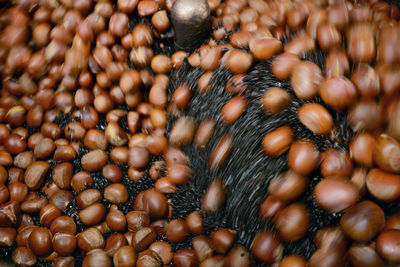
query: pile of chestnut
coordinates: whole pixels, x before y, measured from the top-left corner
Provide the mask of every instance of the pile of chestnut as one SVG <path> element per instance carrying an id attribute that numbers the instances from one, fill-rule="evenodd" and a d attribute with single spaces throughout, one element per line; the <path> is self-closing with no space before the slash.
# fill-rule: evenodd
<path id="1" fill-rule="evenodd" d="M 194 52 L 177 51 L 170 56 L 164 43 L 171 28 L 169 16 L 174 0 L 14 0 L 0 10 L 0 62 L 1 84 L 0 111 L 0 247 L 15 247 L 10 257 L 17 266 L 34 266 L 50 260 L 53 266 L 76 266 L 75 254 L 85 255 L 81 266 L 129 266 L 148 267 L 153 266 L 202 267 L 221 266 L 244 267 L 262 263 L 285 267 L 345 266 L 347 261 L 353 266 L 395 266 L 400 263 L 400 213 L 386 215 L 379 203 L 398 203 L 400 195 L 400 32 L 398 7 L 380 0 L 349 1 L 335 0 L 274 0 L 208 0 L 213 24 L 212 38 Z M 189 181 L 195 172 L 181 147 L 193 143 L 198 150 L 205 150 L 217 123 L 232 124 L 247 110 L 245 74 L 256 61 L 271 60 L 271 72 L 276 78 L 290 81 L 293 95 L 281 87 L 268 88 L 260 100 L 260 108 L 267 114 L 276 114 L 288 108 L 294 96 L 306 102 L 297 111 L 298 120 L 314 134 L 336 138 L 336 127 L 330 110 L 347 114 L 348 122 L 355 134 L 348 148 L 320 150 L 312 139 L 297 139 L 291 126 L 283 126 L 265 133 L 260 149 L 271 158 L 287 154 L 289 170 L 279 174 L 270 182 L 265 200 L 259 208 L 259 217 L 274 225 L 276 231 L 266 230 L 257 233 L 250 248 L 235 243 L 236 229 L 218 228 L 206 234 L 202 214 L 216 212 L 224 205 L 227 192 L 222 178 L 216 177 L 203 195 L 200 211 L 194 211 L 185 218 L 171 219 L 174 207 L 168 197 Z M 299 254 L 283 257 L 284 243 L 294 242 L 304 237 L 309 229 L 312 210 L 298 200 L 309 185 L 309 175 L 317 170 L 323 177 L 313 189 L 314 200 L 318 207 L 330 213 L 342 213 L 339 225 L 321 229 L 314 235 L 316 250 L 308 260 Z M 213 72 L 218 68 L 227 68 L 234 75 L 226 83 L 225 91 L 233 96 L 222 108 L 218 116 L 198 121 L 193 117 L 181 115 L 187 108 L 194 90 L 205 95 L 210 91 Z M 168 95 L 169 73 L 186 65 L 204 70 L 195 89 L 184 83 L 174 88 L 173 95 Z M 209 157 L 207 167 L 211 170 L 219 169 L 227 161 L 234 146 L 234 138 L 228 133 L 220 138 Z M 129 167 L 126 174 L 131 181 L 139 184 L 146 173 L 154 181 L 154 187 L 132 196 L 123 181 L 125 165 Z M 301 59 L 305 54 L 318 49 L 326 53 L 324 69 L 313 62 Z M 108 184 L 103 191 L 97 189 L 92 175 L 99 172 Z M 171 244 L 185 241 L 192 234 L 192 247 L 174 251 Z M 166 129 L 170 114 L 177 118 L 167 136 Z M 118 207 L 133 198 L 130 211 L 124 212 Z M 67 216 L 66 211 L 72 204 L 78 211 L 76 216 Z M 131 25 L 132 17 L 140 17 L 142 22 Z M 377 201 L 361 200 L 366 193 Z M 68 118 L 67 125 L 59 124 L 59 118 Z M 312 102 L 319 97 L 325 104 Z M 77 224 L 85 226 L 80 233 Z M 105 119 L 105 127 L 98 126 Z"/>

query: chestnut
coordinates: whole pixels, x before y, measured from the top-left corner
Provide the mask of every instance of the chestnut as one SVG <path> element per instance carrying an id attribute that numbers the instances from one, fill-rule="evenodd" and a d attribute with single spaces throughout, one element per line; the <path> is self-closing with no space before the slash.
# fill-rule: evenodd
<path id="1" fill-rule="evenodd" d="M 366 243 L 372 239 L 377 234 L 382 230 L 385 224 L 385 219 L 383 211 L 379 206 L 374 203 L 370 201 L 363 201 L 348 210 L 342 217 L 340 221 L 341 228 L 342 228 L 344 233 L 351 238 L 351 239 L 361 243 Z"/>
<path id="2" fill-rule="evenodd" d="M 355 102 L 357 96 L 357 92 L 355 87 L 350 80 L 344 77 L 331 77 L 329 78 L 325 78 L 322 82 L 319 88 L 318 92 L 324 102 L 336 110 L 340 111 L 346 108 Z"/>
<path id="3" fill-rule="evenodd" d="M 276 222 L 276 226 L 278 230 L 281 237 L 288 242 L 293 242 L 300 239 L 304 237 L 310 225 L 311 218 L 310 217 L 310 213 L 303 203 L 293 203 L 285 208 L 281 211 Z"/>
<path id="4" fill-rule="evenodd" d="M 175 219 L 171 221 L 167 224 L 166 231 L 166 236 L 169 241 L 174 242 L 180 242 L 184 240 L 188 234 L 188 228 L 185 221 L 182 219 Z"/>
<path id="5" fill-rule="evenodd" d="M 251 250 L 256 259 L 262 262 L 267 263 L 272 263 L 276 261 L 279 261 L 282 257 L 283 250 L 283 246 L 280 241 L 276 234 L 268 230 L 257 233 L 255 237 L 251 246 Z"/>
<path id="6" fill-rule="evenodd" d="M 339 177 L 328 177 L 330 178 L 325 178 L 318 182 L 314 189 L 313 193 L 315 201 L 319 207 L 332 213 L 339 212 L 355 204 L 359 197 L 359 193 L 356 186 L 347 181 L 343 178 Z"/>
<path id="7" fill-rule="evenodd" d="M 306 189 L 308 185 L 309 181 L 308 177 L 300 175 L 292 170 L 289 170 L 279 174 L 274 178 L 271 181 L 268 187 L 268 193 L 273 196 L 285 202 L 289 202 L 299 197 Z"/>
<path id="8" fill-rule="evenodd" d="M 316 145 L 312 140 L 306 139 L 300 139 L 293 142 L 289 150 L 288 157 L 288 166 L 295 172 L 301 175 L 307 175 L 316 169 L 320 162 L 320 154 Z"/>
<path id="9" fill-rule="evenodd" d="M 280 263 L 279 267 L 305 267 L 307 266 L 307 262 L 305 258 L 303 256 L 294 254 L 292 254 L 283 258 L 281 262 Z"/>
<path id="10" fill-rule="evenodd" d="M 292 100 L 290 95 L 286 90 L 276 87 L 269 87 L 264 93 L 261 99 L 261 105 L 266 112 L 273 114 L 279 113 L 285 109 L 291 104 Z"/>
<path id="11" fill-rule="evenodd" d="M 264 136 L 262 143 L 262 147 L 265 153 L 270 156 L 279 156 L 286 152 L 289 148 L 293 140 L 294 136 L 294 134 L 292 128 L 288 126 L 282 126 L 270 132 Z"/>
<path id="12" fill-rule="evenodd" d="M 318 65 L 310 61 L 301 61 L 293 67 L 293 68 L 290 80 L 293 90 L 297 97 L 304 100 L 308 100 L 311 99 L 317 95 L 318 89 L 322 80 L 322 74 L 321 70 Z"/>
<path id="13" fill-rule="evenodd" d="M 323 135 L 328 134 L 331 130 L 333 126 L 333 119 L 331 115 L 327 109 L 321 105 L 316 103 L 307 103 L 309 104 L 304 104 L 298 109 L 297 116 L 301 123 L 308 128 L 308 129 L 316 134 Z"/>
<path id="14" fill-rule="evenodd" d="M 400 247 L 398 241 L 400 237 L 400 230 L 386 230 L 379 234 L 376 241 L 376 249 L 381 256 L 385 259 L 392 262 L 396 262 L 396 263 L 400 262 L 400 255 L 399 251 Z"/>
<path id="15" fill-rule="evenodd" d="M 165 195 L 153 189 L 149 189 L 139 193 L 136 197 L 133 206 L 134 210 L 139 211 L 144 211 L 148 213 L 152 218 L 157 219 L 165 218 L 168 212 L 167 199 Z M 128 223 L 129 225 L 129 220 Z"/>
<path id="16" fill-rule="evenodd" d="M 378 168 L 374 168 L 369 171 L 366 182 L 367 188 L 370 193 L 376 198 L 383 201 L 388 202 L 392 202 L 400 197 L 400 176 L 392 173 L 386 172 Z"/>
<path id="17" fill-rule="evenodd" d="M 373 156 L 375 161 L 380 168 L 386 171 L 391 172 L 400 173 L 400 164 L 398 164 L 400 157 L 400 144 L 397 140 L 390 136 L 386 134 L 382 134 L 377 137 L 375 143 L 373 151 Z"/>
<path id="18" fill-rule="evenodd" d="M 384 262 L 373 247 L 364 245 L 357 244 L 353 244 L 350 248 L 348 252 L 348 258 L 352 266 L 359 267 L 364 266 L 373 267 L 384 266 Z"/>
<path id="19" fill-rule="evenodd" d="M 51 235 L 50 231 L 46 228 L 40 227 L 38 227 L 33 230 L 29 236 L 28 241 L 28 248 L 37 256 L 46 256 L 51 251 L 52 247 L 51 239 Z"/>
<path id="20" fill-rule="evenodd" d="M 201 207 L 203 211 L 211 213 L 215 212 L 221 208 L 225 201 L 225 197 L 226 191 L 223 181 L 219 178 L 218 178 L 214 180 L 213 180 L 207 189 L 202 198 L 202 202 Z"/>

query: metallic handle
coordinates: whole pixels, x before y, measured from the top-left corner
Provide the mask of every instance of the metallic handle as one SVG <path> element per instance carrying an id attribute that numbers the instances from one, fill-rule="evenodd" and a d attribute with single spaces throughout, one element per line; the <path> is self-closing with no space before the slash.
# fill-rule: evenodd
<path id="1" fill-rule="evenodd" d="M 196 48 L 201 45 L 210 34 L 211 28 L 210 8 L 206 0 L 176 0 L 172 6 L 171 15 L 171 19 L 175 34 L 175 40 L 174 44 L 176 49 L 183 50 L 191 50 Z"/>

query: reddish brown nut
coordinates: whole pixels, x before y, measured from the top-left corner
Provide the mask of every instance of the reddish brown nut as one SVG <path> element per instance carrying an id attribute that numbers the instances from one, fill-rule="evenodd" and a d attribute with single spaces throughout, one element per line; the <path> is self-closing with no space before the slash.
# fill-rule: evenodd
<path id="1" fill-rule="evenodd" d="M 318 25 L 316 35 L 319 45 L 322 50 L 328 50 L 334 47 L 341 45 L 342 39 L 341 33 L 338 30 L 334 25 L 329 23 Z"/>
<path id="2" fill-rule="evenodd" d="M 56 251 L 59 255 L 64 256 L 68 256 L 72 254 L 75 250 L 76 246 L 76 239 L 75 235 L 68 234 L 62 233 L 58 233 L 53 236 L 52 242 L 52 246 L 55 252 Z"/>
<path id="3" fill-rule="evenodd" d="M 126 219 L 129 231 L 135 231 L 143 227 L 146 227 L 150 225 L 150 218 L 148 214 L 146 212 L 142 211 L 131 211 L 126 214 Z"/>
<path id="4" fill-rule="evenodd" d="M 82 223 L 88 226 L 94 225 L 101 222 L 105 215 L 106 211 L 106 209 L 104 205 L 100 203 L 96 203 L 87 207 L 79 212 L 79 218 Z"/>
<path id="5" fill-rule="evenodd" d="M 178 191 L 178 187 L 173 183 L 169 177 L 162 177 L 157 180 L 154 185 L 154 188 L 158 191 L 165 194 L 175 193 Z"/>
<path id="6" fill-rule="evenodd" d="M 376 249 L 381 256 L 385 259 L 392 262 L 400 262 L 399 251 L 400 247 L 398 243 L 398 240 L 400 236 L 400 230 L 386 230 L 388 231 L 383 231 L 378 237 L 376 241 Z"/>
<path id="7" fill-rule="evenodd" d="M 371 246 L 362 245 L 358 244 L 355 244 L 350 247 L 348 254 L 348 258 L 350 263 L 355 267 L 368 266 L 374 267 L 375 266 L 382 266 L 385 264 L 384 263 L 382 259 L 378 254 L 376 250 Z"/>
<path id="8" fill-rule="evenodd" d="M 193 142 L 195 145 L 197 149 L 204 149 L 212 135 L 214 131 L 215 125 L 215 120 L 205 118 L 200 124 L 198 128 L 194 137 Z"/>
<path id="9" fill-rule="evenodd" d="M 213 256 L 206 259 L 199 265 L 202 267 L 221 266 L 224 266 L 226 263 L 226 258 L 222 255 L 216 255 L 218 256 Z"/>
<path id="10" fill-rule="evenodd" d="M 203 70 L 208 71 L 212 71 L 216 69 L 218 67 L 219 61 L 221 57 L 221 49 L 218 47 L 207 47 L 206 49 L 202 50 L 200 50 L 200 66 Z"/>
<path id="11" fill-rule="evenodd" d="M 49 202 L 57 206 L 61 211 L 65 211 L 65 210 L 69 204 L 73 199 L 73 195 L 70 191 L 64 190 L 59 190 L 56 192 L 50 197 Z"/>
<path id="12" fill-rule="evenodd" d="M 374 162 L 373 159 L 373 149 L 375 141 L 375 139 L 371 134 L 367 133 L 360 133 L 355 136 L 352 139 L 350 143 L 350 157 L 357 163 L 365 167 L 370 168 L 372 167 Z"/>
<path id="13" fill-rule="evenodd" d="M 274 222 L 279 215 L 282 210 L 286 205 L 286 203 L 278 198 L 274 196 L 270 195 L 265 199 L 261 205 L 259 212 L 259 217 L 264 220 L 268 220 L 272 219 L 271 222 Z"/>
<path id="14" fill-rule="evenodd" d="M 172 96 L 172 100 L 175 105 L 180 109 L 185 109 L 187 106 L 191 98 L 191 90 L 189 85 L 185 84 L 182 84 L 177 87 Z"/>
<path id="15" fill-rule="evenodd" d="M 201 214 L 200 215 L 199 211 L 193 211 L 193 212 L 189 214 L 186 218 L 186 223 L 188 227 L 189 230 L 194 234 L 202 234 L 204 230 L 203 221 Z"/>
<path id="16" fill-rule="evenodd" d="M 139 89 L 141 84 L 141 80 L 139 72 L 133 69 L 128 69 L 122 73 L 119 83 L 119 86 L 124 94 L 134 93 L 135 92 Z"/>
<path id="17" fill-rule="evenodd" d="M 251 66 L 253 62 L 253 60 L 252 55 L 247 52 L 237 49 L 235 49 L 230 52 L 226 62 L 227 66 L 231 72 L 235 74 L 247 72 Z"/>
<path id="18" fill-rule="evenodd" d="M 213 150 L 208 163 L 209 168 L 213 170 L 220 168 L 226 161 L 228 158 L 231 152 L 234 140 L 233 139 L 229 134 L 223 135 Z"/>
<path id="19" fill-rule="evenodd" d="M 132 246 L 138 251 L 142 251 L 148 248 L 155 240 L 157 235 L 153 229 L 149 227 L 144 227 L 142 228 L 137 230 L 134 234 L 132 242 Z"/>
<path id="20" fill-rule="evenodd" d="M 369 25 L 364 23 L 359 23 L 361 24 L 356 24 L 351 27 L 349 32 L 348 49 L 348 53 L 351 59 L 356 62 L 370 62 L 374 60 L 376 53 L 376 49 L 374 33 L 372 29 Z"/>
<path id="21" fill-rule="evenodd" d="M 184 59 L 188 56 L 187 52 L 183 51 L 178 51 L 174 53 L 171 58 L 172 67 L 176 69 L 182 68 Z"/>
<path id="22" fill-rule="evenodd" d="M 325 63 L 326 67 L 325 68 L 325 72 L 327 77 L 340 77 L 345 75 L 349 72 L 350 68 L 349 64 L 349 60 L 345 51 L 341 49 L 334 49 L 329 52 L 326 58 Z"/>
<path id="23" fill-rule="evenodd" d="M 286 44 L 284 50 L 286 53 L 290 53 L 299 56 L 303 54 L 311 51 L 315 49 L 315 41 L 307 34 L 303 33 L 299 33 L 299 34 Z"/>
<path id="24" fill-rule="evenodd" d="M 280 40 L 273 38 L 262 38 L 257 40 L 251 41 L 249 46 L 250 50 L 255 58 L 259 60 L 267 60 L 282 50 L 282 44 Z"/>
<path id="25" fill-rule="evenodd" d="M 235 96 L 232 98 L 222 107 L 221 112 L 221 118 L 225 123 L 230 124 L 234 123 L 246 110 L 247 108 L 247 102 L 248 102 L 245 96 Z"/>
<path id="26" fill-rule="evenodd" d="M 42 159 L 46 159 L 50 157 L 50 156 L 56 148 L 56 146 L 53 140 L 47 137 L 45 137 L 41 139 L 35 147 L 34 150 L 34 154 L 37 158 Z"/>
<path id="27" fill-rule="evenodd" d="M 380 127 L 383 118 L 382 105 L 373 99 L 367 98 L 362 98 L 357 102 L 352 105 L 348 111 L 348 115 L 347 117 L 350 124 L 354 131 L 371 131 Z"/>
<path id="28" fill-rule="evenodd" d="M 135 9 L 137 5 L 138 1 L 136 0 L 118 0 L 117 4 L 118 4 L 119 9 L 123 12 L 128 14 L 132 13 Z M 96 7 L 98 5 L 97 3 Z M 111 10 L 112 12 L 112 9 Z"/>
<path id="29" fill-rule="evenodd" d="M 269 194 L 283 201 L 289 202 L 299 197 L 306 189 L 308 185 L 309 181 L 308 177 L 300 175 L 291 170 L 287 171 L 277 175 L 276 177 L 272 179 L 269 185 L 268 190 Z"/>
<path id="30" fill-rule="evenodd" d="M 154 251 L 150 250 L 145 250 L 138 255 L 138 258 L 136 264 L 137 267 L 151 266 L 152 267 L 161 267 L 162 265 L 162 260 L 158 254 Z"/>
<path id="31" fill-rule="evenodd" d="M 132 266 L 134 266 L 136 262 L 136 253 L 133 247 L 129 246 L 123 246 L 119 248 L 118 249 L 113 256 L 113 263 L 115 267 Z"/>
<path id="32" fill-rule="evenodd" d="M 17 234 L 17 233 L 16 229 L 7 227 L 3 227 L 1 228 L 0 229 L 0 247 L 10 247 L 14 244 Z"/>
<path id="33" fill-rule="evenodd" d="M 157 2 L 149 0 L 145 0 L 143 1 L 139 1 L 138 6 L 137 4 L 137 9 L 139 16 L 148 16 L 153 14 L 157 11 L 159 7 Z"/>
<path id="34" fill-rule="evenodd" d="M 356 87 L 357 90 L 360 95 L 364 97 L 373 97 L 377 96 L 380 92 L 380 84 L 378 75 L 376 72 L 370 65 L 366 64 L 360 64 L 357 69 L 354 70 L 351 75 L 351 80 Z"/>
<path id="35" fill-rule="evenodd" d="M 326 108 L 319 104 L 313 103 L 309 103 L 301 106 L 298 110 L 297 114 L 298 118 L 302 124 L 308 128 L 308 129 L 316 134 L 325 135 L 323 134 L 328 134 L 331 130 L 333 126 L 333 119 L 331 115 Z"/>
<path id="36" fill-rule="evenodd" d="M 144 23 L 140 23 L 142 24 L 137 24 L 134 28 L 132 32 L 133 41 L 133 45 L 136 47 L 143 46 L 151 46 L 153 42 L 153 37 L 152 30 L 150 26 Z"/>
<path id="37" fill-rule="evenodd" d="M 310 61 L 302 61 L 295 65 L 292 72 L 290 81 L 292 86 L 293 90 L 297 97 L 304 100 L 308 100 L 316 96 L 318 91 L 318 88 L 322 80 L 322 74 L 321 70 L 318 65 Z"/>
<path id="38" fill-rule="evenodd" d="M 186 224 L 184 220 L 182 219 L 175 219 L 168 223 L 168 224 L 166 228 L 166 236 L 170 242 L 180 242 L 184 240 L 187 237 L 188 233 L 188 229 Z"/>
<path id="39" fill-rule="evenodd" d="M 281 259 L 283 251 L 283 247 L 281 243 L 276 234 L 270 231 L 263 231 L 258 233 L 255 237 L 251 246 L 251 250 L 256 259 L 262 262 L 267 263 L 272 263 Z"/>
<path id="40" fill-rule="evenodd" d="M 182 249 L 174 253 L 173 260 L 173 264 L 177 267 L 193 267 L 197 266 L 199 262 L 195 253 L 192 249 Z"/>
<path id="41" fill-rule="evenodd" d="M 262 143 L 262 147 L 265 153 L 270 156 L 279 156 L 286 152 L 289 148 L 292 142 L 294 137 L 293 130 L 288 126 L 282 126 L 270 132 L 264 136 Z"/>
<path id="42" fill-rule="evenodd" d="M 236 231 L 226 228 L 219 228 L 211 233 L 211 238 L 214 249 L 219 253 L 224 254 L 230 249 L 234 242 L 236 237 Z"/>
<path id="43" fill-rule="evenodd" d="M 206 72 L 202 75 L 200 77 L 198 81 L 197 86 L 199 93 L 204 94 L 210 91 L 211 87 L 210 83 L 213 72 L 211 71 L 207 71 L 209 72 Z"/>
<path id="44" fill-rule="evenodd" d="M 269 87 L 264 93 L 262 98 L 261 99 L 261 105 L 266 112 L 273 114 L 279 113 L 280 112 L 287 108 L 291 103 L 292 102 L 290 94 L 285 90 L 277 87 Z"/>
<path id="45" fill-rule="evenodd" d="M 374 160 L 380 168 L 386 171 L 391 172 L 400 173 L 400 144 L 397 140 L 390 136 L 385 134 L 381 134 L 381 135 L 377 137 L 375 143 L 373 153 Z"/>
<path id="46" fill-rule="evenodd" d="M 105 247 L 104 249 L 108 256 L 113 256 L 119 248 L 128 244 L 126 237 L 123 234 L 119 233 L 113 233 L 107 238 Z"/>
<path id="47" fill-rule="evenodd" d="M 293 242 L 300 239 L 304 237 L 309 228 L 311 219 L 309 210 L 301 203 L 296 202 L 290 205 L 283 209 L 278 216 L 276 223 L 277 228 L 281 237 L 288 242 Z"/>
<path id="48" fill-rule="evenodd" d="M 158 31 L 163 32 L 168 30 L 170 26 L 170 22 L 166 11 L 165 10 L 161 10 L 154 13 L 151 20 L 152 24 Z"/>
<path id="49" fill-rule="evenodd" d="M 61 210 L 56 207 L 55 205 L 50 203 L 50 204 L 45 205 L 40 211 L 39 217 L 40 219 L 40 223 L 45 226 L 48 227 L 51 225 L 52 221 L 60 216 L 61 216 Z"/>
<path id="50" fill-rule="evenodd" d="M 112 261 L 110 258 L 103 249 L 93 249 L 87 253 L 82 263 L 82 267 L 98 266 L 111 267 L 112 265 Z"/>
<path id="51" fill-rule="evenodd" d="M 138 169 L 142 168 L 146 166 L 149 160 L 149 153 L 147 149 L 143 147 L 137 146 L 132 146 L 129 150 L 129 157 L 128 162 L 129 160 L 129 165 L 133 167 Z"/>
<path id="52" fill-rule="evenodd" d="M 213 245 L 209 237 L 202 235 L 198 235 L 193 238 L 192 243 L 193 248 L 199 261 L 202 262 L 206 259 L 212 256 L 214 252 Z"/>
<path id="53" fill-rule="evenodd" d="M 165 195 L 153 189 L 149 189 L 139 193 L 136 197 L 133 206 L 135 211 L 144 211 L 148 213 L 153 219 L 158 219 L 165 218 L 168 212 L 167 199 Z M 129 220 L 128 223 L 129 225 Z"/>
<path id="54" fill-rule="evenodd" d="M 36 190 L 40 188 L 50 167 L 50 166 L 47 162 L 41 161 L 37 161 L 28 166 L 28 167 L 25 172 L 24 177 L 24 181 L 30 190 Z"/>
<path id="55" fill-rule="evenodd" d="M 320 154 L 318 148 L 312 140 L 306 139 L 297 140 L 291 145 L 288 156 L 288 166 L 294 171 L 299 174 L 304 175 L 309 175 L 312 171 L 316 169 L 320 162 Z"/>
<path id="56" fill-rule="evenodd" d="M 168 56 L 160 54 L 155 56 L 154 56 L 151 61 L 151 67 L 154 72 L 163 74 L 167 73 L 171 70 L 172 66 L 171 64 L 171 60 Z"/>
<path id="57" fill-rule="evenodd" d="M 224 203 L 225 202 L 226 194 L 226 190 L 223 182 L 220 178 L 216 178 L 218 179 L 213 180 L 207 189 L 202 198 L 202 200 L 201 209 L 206 212 L 213 213 L 220 209 Z"/>
<path id="58" fill-rule="evenodd" d="M 75 235 L 76 233 L 76 225 L 74 221 L 71 217 L 65 216 L 59 216 L 53 220 L 50 226 L 50 230 L 53 235 L 54 235 L 57 233 L 65 233 Z"/>
<path id="59" fill-rule="evenodd" d="M 315 201 L 321 208 L 326 210 L 332 213 L 339 212 L 355 204 L 359 197 L 359 193 L 357 188 L 354 185 L 342 178 L 331 177 L 322 179 L 315 187 L 313 193 Z"/>
<path id="60" fill-rule="evenodd" d="M 121 37 L 125 35 L 127 33 L 129 25 L 129 18 L 125 13 L 119 12 L 115 12 L 110 18 L 109 25 L 109 29 L 112 34 L 116 36 Z"/>
<path id="61" fill-rule="evenodd" d="M 357 96 L 357 92 L 355 87 L 350 80 L 344 77 L 332 77 L 324 79 L 319 88 L 318 92 L 324 102 L 336 110 L 342 110 L 346 108 L 355 102 Z"/>
<path id="62" fill-rule="evenodd" d="M 84 170 L 91 172 L 99 170 L 107 163 L 108 157 L 107 153 L 105 151 L 98 149 L 91 151 L 83 156 L 81 159 L 81 163 Z"/>
<path id="63" fill-rule="evenodd" d="M 35 255 L 40 256 L 45 256 L 50 252 L 52 248 L 51 239 L 51 235 L 50 231 L 46 228 L 40 227 L 36 227 L 29 236 L 28 241 L 28 247 Z"/>
<path id="64" fill-rule="evenodd" d="M 115 204 L 124 203 L 128 200 L 128 191 L 124 185 L 119 183 L 115 183 L 106 187 L 104 191 L 104 198 L 110 202 Z"/>
<path id="65" fill-rule="evenodd" d="M 346 151 L 336 149 L 332 148 L 328 148 L 325 152 L 322 153 L 322 160 L 320 168 L 321 173 L 323 177 L 335 176 L 346 177 L 350 177 L 353 172 L 353 164 L 349 156 Z"/>
<path id="66" fill-rule="evenodd" d="M 6 195 L 10 197 L 10 200 L 14 200 L 18 202 L 19 203 L 21 203 L 27 198 L 28 194 L 28 187 L 24 184 L 20 182 L 16 181 L 16 182 L 9 183 L 8 188 Z M 1 202 L 4 203 L 7 199 L 7 198 Z M 11 169 L 9 169 L 9 175 L 12 174 L 10 173 Z"/>
<path id="67" fill-rule="evenodd" d="M 36 264 L 37 260 L 37 259 L 34 253 L 32 253 L 32 251 L 25 247 L 17 247 L 13 252 L 11 257 L 12 257 L 13 262 L 19 265 L 24 266 L 33 266 Z"/>
<path id="68" fill-rule="evenodd" d="M 13 155 L 15 155 L 22 152 L 26 149 L 26 143 L 25 139 L 21 136 L 17 134 L 12 133 L 3 141 L 3 145 L 7 151 L 11 153 Z"/>
<path id="69" fill-rule="evenodd" d="M 155 252 L 159 255 L 162 260 L 163 264 L 165 265 L 169 264 L 172 260 L 173 256 L 172 248 L 171 245 L 166 242 L 162 241 L 156 241 L 150 245 L 149 249 Z"/>
<path id="70" fill-rule="evenodd" d="M 154 54 L 153 50 L 150 48 L 145 46 L 141 46 L 132 49 L 129 56 L 130 60 L 136 67 L 141 68 L 145 67 L 151 63 L 151 59 L 153 58 Z"/>
<path id="71" fill-rule="evenodd" d="M 392 202 L 400 197 L 400 175 L 393 174 L 382 170 L 377 168 L 373 168 L 375 169 L 370 170 L 367 176 L 366 184 L 367 188 L 371 195 L 378 199 L 382 201 L 388 202 Z"/>
<path id="72" fill-rule="evenodd" d="M 93 227 L 92 227 L 85 230 L 77 235 L 77 244 L 80 249 L 86 252 L 98 248 L 104 248 L 105 245 L 105 241 L 100 231 Z"/>
<path id="73" fill-rule="evenodd" d="M 346 235 L 357 242 L 363 243 L 367 243 L 379 233 L 384 227 L 385 223 L 385 219 L 383 211 L 379 206 L 374 203 L 370 201 L 363 201 L 348 210 L 342 217 L 340 221 L 341 228 Z"/>
<path id="74" fill-rule="evenodd" d="M 279 55 L 274 59 L 274 60 L 271 65 L 271 71 L 273 75 L 279 79 L 288 79 L 291 75 L 293 70 L 298 62 L 300 62 L 299 58 L 296 55 L 288 53 L 284 53 Z"/>
<path id="75" fill-rule="evenodd" d="M 188 144 L 191 143 L 195 132 L 196 125 L 194 120 L 192 117 L 188 117 L 184 116 L 186 117 L 181 117 L 176 121 L 175 122 L 172 128 L 170 133 L 169 140 L 170 144 L 174 146 L 183 146 Z"/>
<path id="76" fill-rule="evenodd" d="M 53 180 L 56 185 L 60 188 L 62 189 L 66 189 L 70 187 L 72 177 L 74 172 L 72 164 L 68 162 L 64 162 L 57 165 L 53 168 L 52 173 Z"/>

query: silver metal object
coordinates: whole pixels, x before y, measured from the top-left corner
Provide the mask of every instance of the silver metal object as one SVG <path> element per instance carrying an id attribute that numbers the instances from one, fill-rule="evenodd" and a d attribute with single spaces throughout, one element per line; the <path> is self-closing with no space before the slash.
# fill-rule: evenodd
<path id="1" fill-rule="evenodd" d="M 171 15 L 171 19 L 175 34 L 175 40 L 174 44 L 176 49 L 183 50 L 191 50 L 197 47 L 204 42 L 205 39 L 209 36 L 211 29 L 211 24 L 210 9 L 206 0 L 176 0 L 172 6 Z"/>

